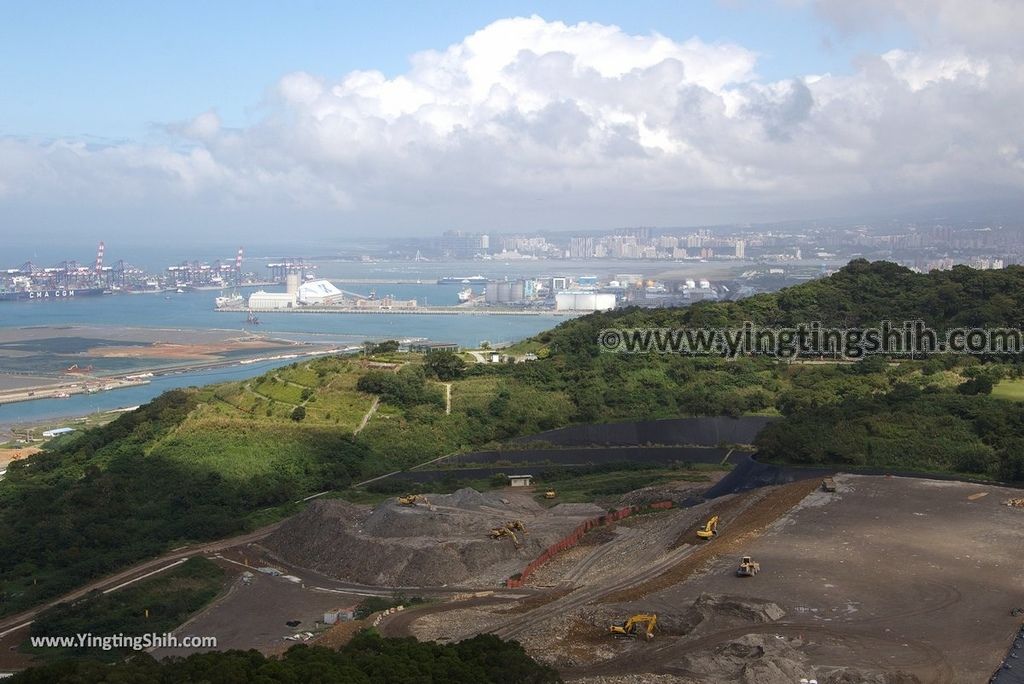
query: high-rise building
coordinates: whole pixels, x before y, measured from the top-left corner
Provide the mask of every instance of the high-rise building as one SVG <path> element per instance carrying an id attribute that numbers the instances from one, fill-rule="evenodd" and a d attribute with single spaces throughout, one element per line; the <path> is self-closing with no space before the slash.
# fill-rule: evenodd
<path id="1" fill-rule="evenodd" d="M 581 259 L 590 258 L 594 256 L 594 241 L 592 237 L 573 237 L 570 239 L 569 252 L 569 257 Z"/>
<path id="2" fill-rule="evenodd" d="M 741 239 L 736 241 L 735 246 L 735 257 L 741 259 L 745 258 L 745 241 Z"/>

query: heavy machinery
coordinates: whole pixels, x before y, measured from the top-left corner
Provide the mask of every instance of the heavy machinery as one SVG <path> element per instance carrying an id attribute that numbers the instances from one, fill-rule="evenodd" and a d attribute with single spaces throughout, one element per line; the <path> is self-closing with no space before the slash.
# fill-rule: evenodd
<path id="1" fill-rule="evenodd" d="M 527 529 L 525 525 L 521 520 L 517 519 L 506 524 L 506 528 L 515 531 L 520 531 L 524 536 L 528 534 Z"/>
<path id="2" fill-rule="evenodd" d="M 822 480 L 822 487 L 823 491 L 828 492 L 836 492 L 837 490 L 836 484 L 833 478 L 827 477 Z"/>
<path id="3" fill-rule="evenodd" d="M 709 540 L 717 534 L 717 525 L 720 517 L 716 515 L 709 519 L 703 528 L 697 530 L 696 535 L 702 539 Z"/>
<path id="4" fill-rule="evenodd" d="M 750 556 L 743 556 L 735 574 L 739 577 L 753 577 L 759 572 L 760 568 L 759 563 L 755 561 L 754 562 Z"/>
<path id="5" fill-rule="evenodd" d="M 636 638 L 642 634 L 647 640 L 653 638 L 657 619 L 656 614 L 636 614 L 621 623 L 610 625 L 609 632 L 612 636 L 630 638 Z"/>
<path id="6" fill-rule="evenodd" d="M 408 495 L 398 497 L 398 502 L 404 506 L 412 506 L 421 502 L 430 505 L 426 497 L 422 495 L 412 494 L 406 494 Z"/>
<path id="7" fill-rule="evenodd" d="M 506 536 L 510 537 L 514 545 L 517 549 L 521 546 L 518 537 L 510 526 L 506 525 L 507 526 L 493 528 L 489 534 L 490 538 L 495 539 L 499 539 Z"/>
<path id="8" fill-rule="evenodd" d="M 558 493 L 554 490 L 549 490 L 545 492 L 544 497 L 549 500 L 551 499 L 555 499 Z"/>

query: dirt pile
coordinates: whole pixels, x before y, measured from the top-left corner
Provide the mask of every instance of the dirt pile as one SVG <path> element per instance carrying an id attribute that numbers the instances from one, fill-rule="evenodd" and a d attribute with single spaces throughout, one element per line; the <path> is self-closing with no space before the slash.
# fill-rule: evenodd
<path id="1" fill-rule="evenodd" d="M 670 501 L 679 503 L 692 498 L 707 489 L 721 477 L 721 473 L 711 473 L 707 481 L 683 481 L 671 482 L 642 488 L 627 493 L 618 498 L 617 506 L 634 506 L 643 507 L 657 502 Z"/>
<path id="2" fill-rule="evenodd" d="M 341 579 L 369 585 L 404 587 L 425 587 L 458 584 L 490 586 L 512 575 L 581 522 L 584 509 L 572 510 L 570 514 L 551 514 L 527 495 L 502 495 L 463 489 L 449 495 L 427 495 L 427 503 L 404 507 L 392 498 L 372 510 L 337 500 L 319 500 L 285 523 L 263 543 L 266 548 L 284 561 Z M 518 548 L 510 535 L 496 540 L 489 537 L 490 530 L 515 520 L 522 520 L 528 532 L 517 532 Z M 586 509 L 587 518 L 594 514 L 592 508 Z"/>
<path id="3" fill-rule="evenodd" d="M 747 634 L 733 640 L 718 644 L 712 648 L 683 656 L 674 664 L 701 676 L 710 682 L 735 682 L 739 684 L 790 684 L 813 676 L 813 669 L 808 665 L 807 658 L 797 648 L 800 644 L 774 635 L 758 634 Z"/>
<path id="4" fill-rule="evenodd" d="M 659 617 L 659 625 L 665 633 L 682 634 L 689 634 L 701 627 L 703 632 L 709 629 L 721 629 L 737 626 L 753 624 L 762 624 L 779 620 L 785 615 L 785 611 L 776 604 L 770 601 L 754 598 L 702 593 L 694 602 L 690 609 L 680 615 L 667 614 Z"/>

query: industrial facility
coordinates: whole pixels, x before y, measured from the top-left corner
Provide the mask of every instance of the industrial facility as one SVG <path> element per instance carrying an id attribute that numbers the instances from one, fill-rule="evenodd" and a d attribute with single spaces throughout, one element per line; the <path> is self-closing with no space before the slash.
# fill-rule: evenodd
<path id="1" fill-rule="evenodd" d="M 320 279 L 301 282 L 300 273 L 290 271 L 285 278 L 286 291 L 282 293 L 259 290 L 249 296 L 247 304 L 249 311 L 277 311 L 293 309 L 352 310 L 360 311 L 371 310 L 415 309 L 418 305 L 416 300 L 399 300 L 389 296 L 378 299 L 375 293 L 364 295 L 342 290 L 326 279 Z M 231 309 L 238 307 L 234 302 L 222 305 L 218 299 L 218 308 Z"/>

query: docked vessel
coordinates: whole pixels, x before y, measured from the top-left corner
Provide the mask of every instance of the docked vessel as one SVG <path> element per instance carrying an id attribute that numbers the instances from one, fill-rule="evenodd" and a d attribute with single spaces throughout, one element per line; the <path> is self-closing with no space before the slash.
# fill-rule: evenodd
<path id="1" fill-rule="evenodd" d="M 465 285 L 482 284 L 486 284 L 489 279 L 481 275 L 475 275 L 477 276 L 459 277 L 444 277 L 437 280 L 438 284 L 461 284 Z"/>
<path id="2" fill-rule="evenodd" d="M 62 300 L 82 297 L 99 296 L 105 294 L 105 290 L 101 288 L 57 288 L 55 289 L 26 289 L 0 290 L 0 301 L 54 300 Z"/>
<path id="3" fill-rule="evenodd" d="M 472 288 L 468 287 L 458 292 L 458 299 L 460 303 L 464 303 L 470 301 L 473 297 L 473 292 Z"/>
<path id="4" fill-rule="evenodd" d="M 215 297 L 215 304 L 216 308 L 231 308 L 241 306 L 244 302 L 243 297 L 236 293 L 230 295 Z"/>

